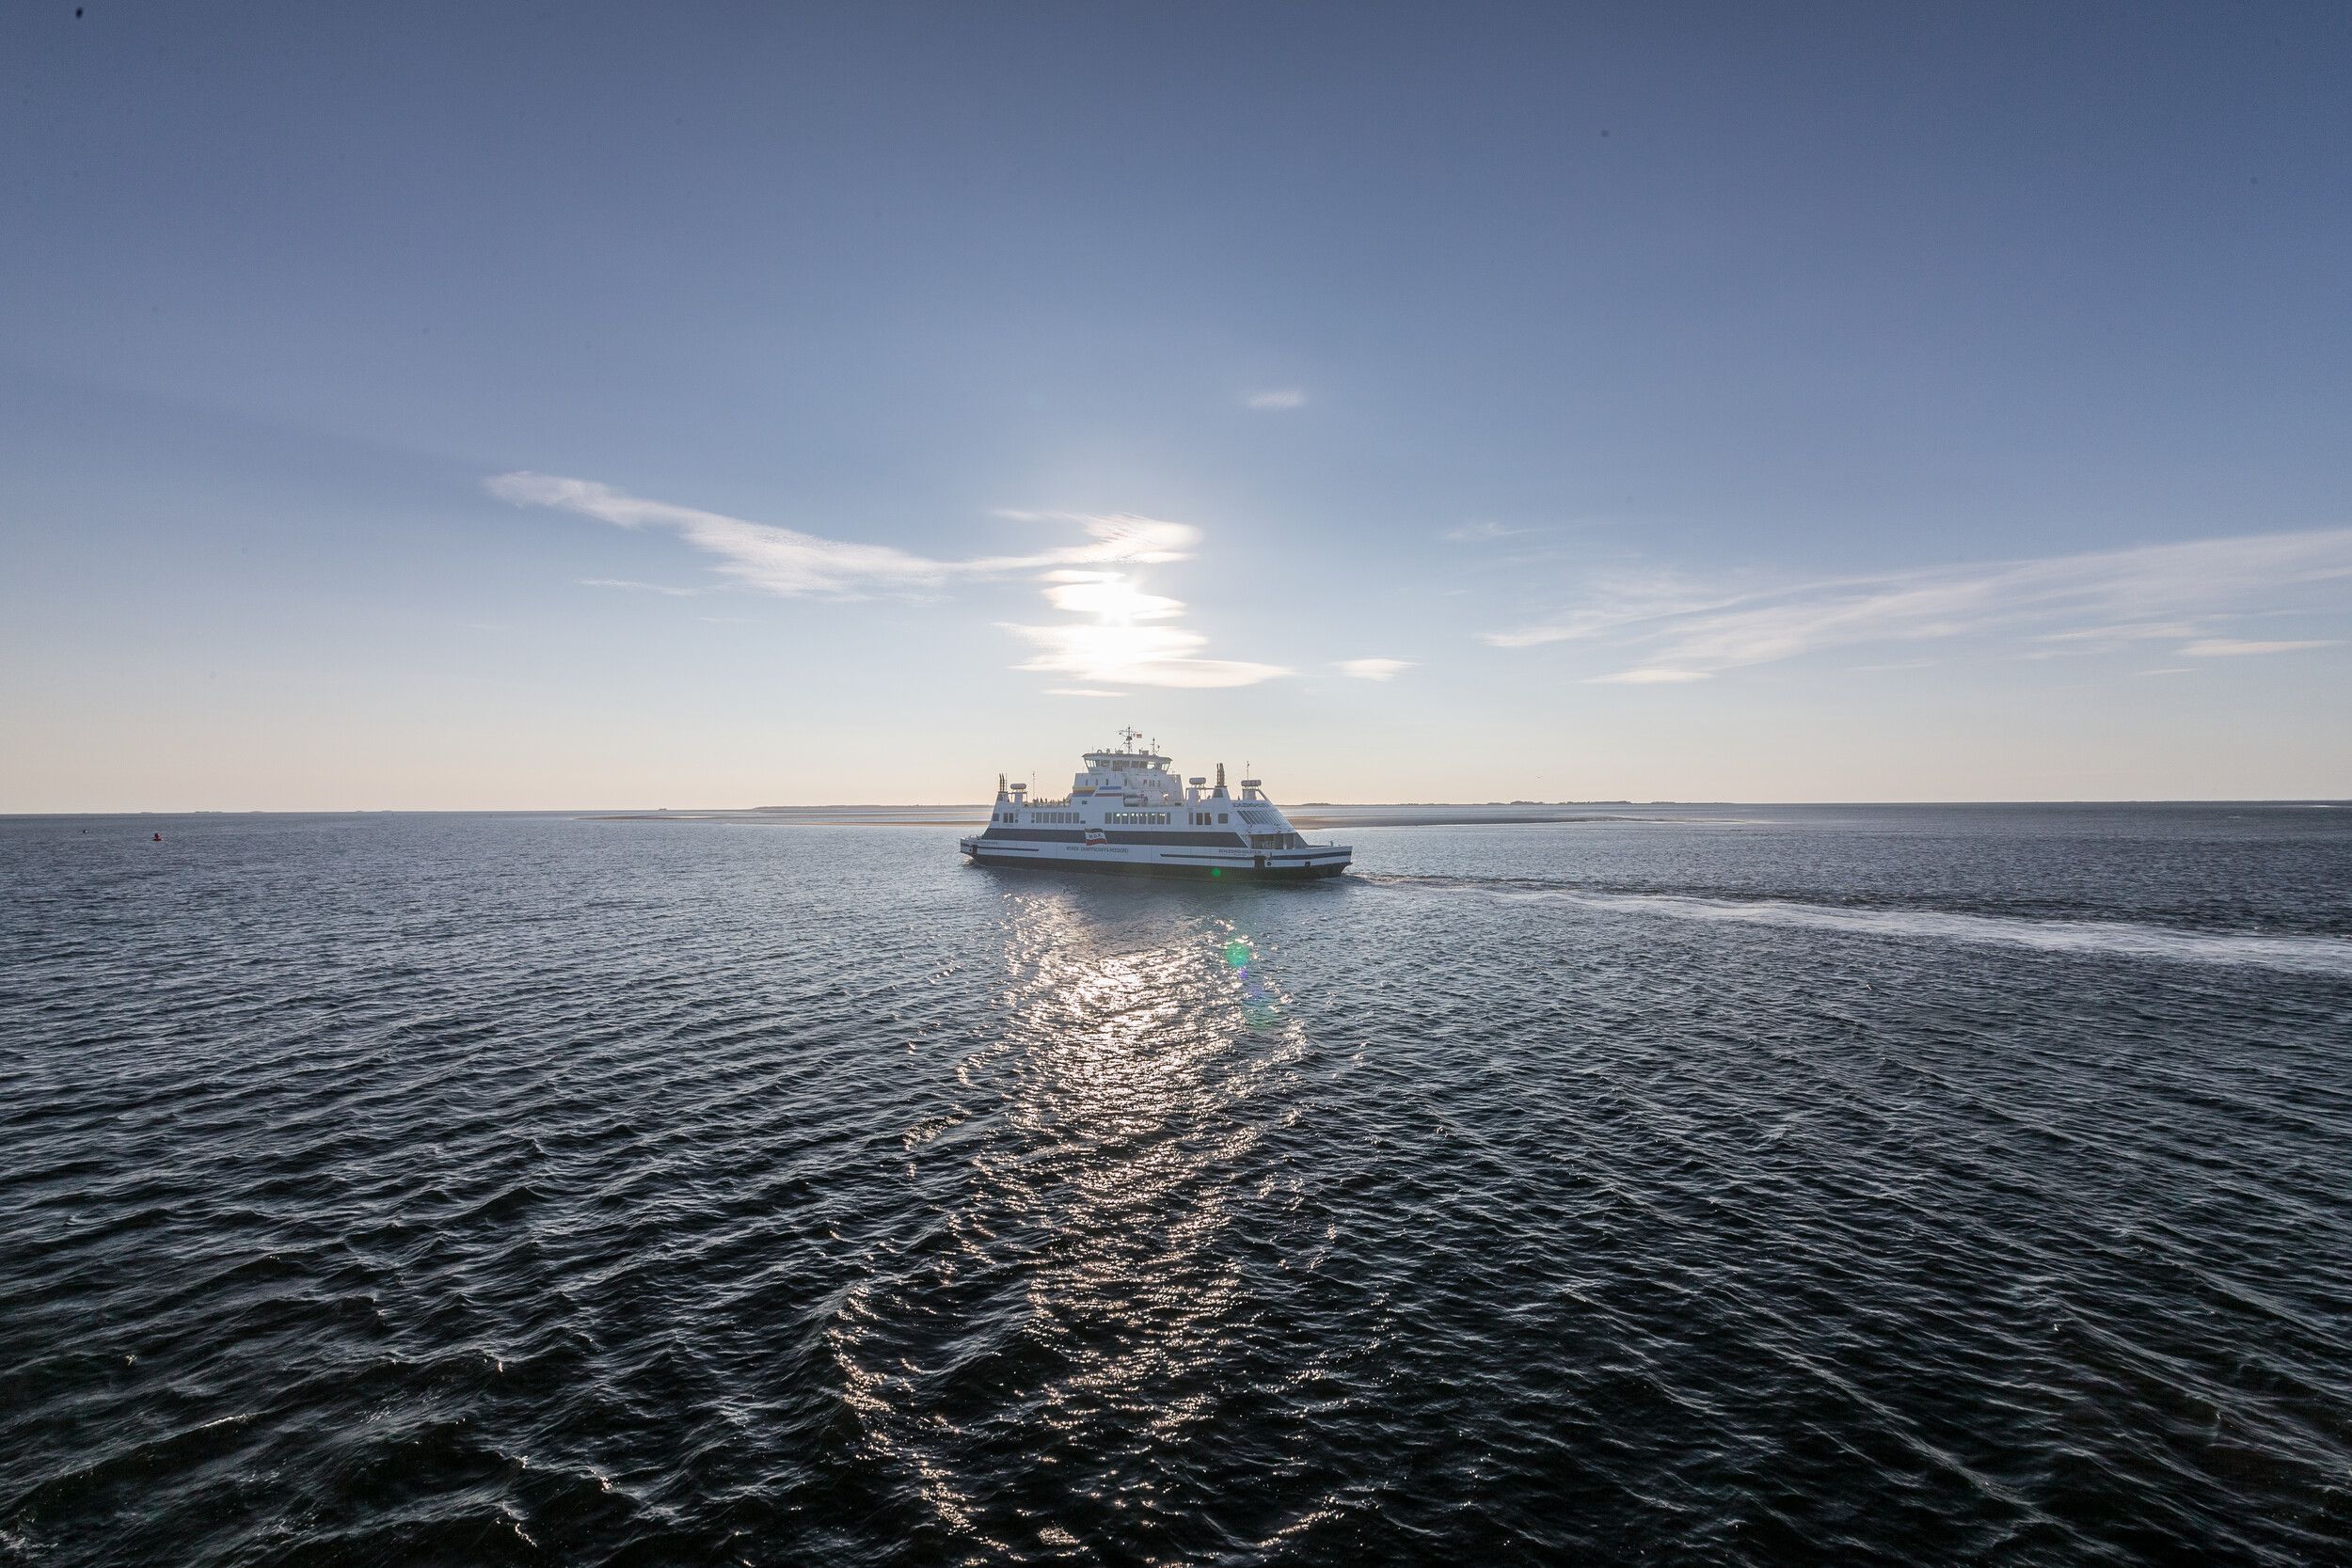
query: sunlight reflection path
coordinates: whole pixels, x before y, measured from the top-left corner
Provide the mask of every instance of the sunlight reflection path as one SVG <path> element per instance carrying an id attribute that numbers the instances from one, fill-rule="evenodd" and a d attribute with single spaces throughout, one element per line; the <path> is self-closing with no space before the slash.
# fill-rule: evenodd
<path id="1" fill-rule="evenodd" d="M 1094 1514 L 1125 1522 L 1182 1513 L 1181 1483 L 1164 1474 L 1169 1455 L 1204 1441 L 1226 1391 L 1216 1372 L 1264 1315 L 1252 1270 L 1288 1267 L 1242 1216 L 1299 1201 L 1299 1178 L 1260 1144 L 1297 1116 L 1304 1031 L 1229 899 L 1203 906 L 1056 886 L 1008 893 L 1001 930 L 1002 1026 L 958 1063 L 966 1103 L 907 1132 L 911 1164 L 946 1181 L 933 1231 L 850 1292 L 828 1338 L 871 1461 L 909 1480 L 935 1526 L 984 1551 L 1015 1552 L 1005 1532 L 1047 1544 Z M 1010 1507 L 997 1493 L 1008 1471 L 1030 1477 Z"/>

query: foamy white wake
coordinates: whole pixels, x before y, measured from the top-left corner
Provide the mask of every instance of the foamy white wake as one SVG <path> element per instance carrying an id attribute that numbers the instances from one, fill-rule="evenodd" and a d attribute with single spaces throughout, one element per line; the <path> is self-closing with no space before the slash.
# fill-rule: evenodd
<path id="1" fill-rule="evenodd" d="M 1866 935 L 2026 947 L 2053 952 L 2183 962 L 2253 965 L 2296 973 L 2352 977 L 2352 939 L 2309 935 L 2201 932 L 2123 922 L 2024 918 L 1915 910 L 1842 908 L 1775 900 L 1725 900 L 1679 895 L 1603 894 L 1564 890 L 1494 890 L 1495 896 L 1512 899 L 1556 900 L 1592 909 L 1696 920 L 1805 927 Z"/>

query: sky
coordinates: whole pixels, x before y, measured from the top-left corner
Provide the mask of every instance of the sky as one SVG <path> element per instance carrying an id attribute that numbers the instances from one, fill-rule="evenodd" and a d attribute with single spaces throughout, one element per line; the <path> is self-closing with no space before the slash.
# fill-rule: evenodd
<path id="1" fill-rule="evenodd" d="M 1279 800 L 2224 799 L 2352 797 L 2352 8 L 2320 6 L 208 6 L 19 0 L 0 24 L 0 811 L 697 807 L 985 800 L 1000 771 L 1057 789 L 1083 752 L 1133 723 L 1191 771 L 1248 763 Z"/>

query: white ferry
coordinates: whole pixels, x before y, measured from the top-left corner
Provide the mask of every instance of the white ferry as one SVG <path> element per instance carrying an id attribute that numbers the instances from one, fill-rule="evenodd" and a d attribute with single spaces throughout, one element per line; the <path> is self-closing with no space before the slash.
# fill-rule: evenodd
<path id="1" fill-rule="evenodd" d="M 1350 847 L 1308 844 L 1253 778 L 1241 780 L 1237 799 L 1228 789 L 1222 763 L 1216 767 L 1214 786 L 1205 776 L 1181 780 L 1168 771 L 1171 758 L 1136 747 L 1138 731 L 1120 731 L 1121 748 L 1088 752 L 1066 799 L 1029 800 L 1026 784 L 1000 783 L 987 829 L 960 842 L 960 850 L 979 864 L 1232 879 L 1289 880 L 1335 876 L 1351 863 Z"/>

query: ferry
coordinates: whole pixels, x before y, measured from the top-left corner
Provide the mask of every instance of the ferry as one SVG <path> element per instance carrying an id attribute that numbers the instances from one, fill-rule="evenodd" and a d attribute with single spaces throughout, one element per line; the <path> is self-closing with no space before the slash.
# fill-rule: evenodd
<path id="1" fill-rule="evenodd" d="M 1214 785 L 1205 775 L 1182 780 L 1168 771 L 1172 760 L 1152 746 L 1138 749 L 1139 731 L 1121 730 L 1119 748 L 1083 753 L 1084 768 L 1063 800 L 1028 799 L 1027 785 L 1000 780 L 990 821 L 981 832 L 960 840 L 960 850 L 976 864 L 1252 880 L 1300 880 L 1339 875 L 1352 861 L 1349 846 L 1308 843 L 1293 827 L 1255 777 L 1240 780 L 1238 798 L 1229 790 L 1222 763 L 1216 766 Z"/>

